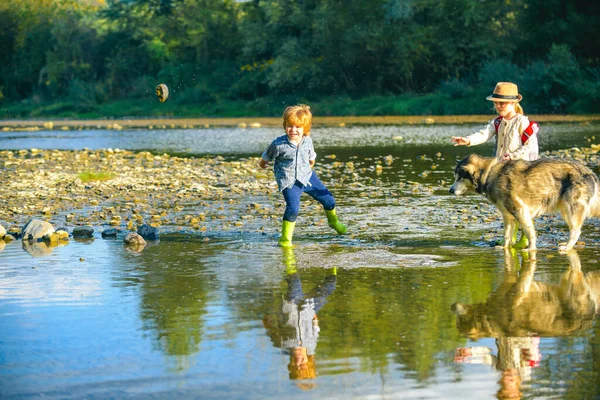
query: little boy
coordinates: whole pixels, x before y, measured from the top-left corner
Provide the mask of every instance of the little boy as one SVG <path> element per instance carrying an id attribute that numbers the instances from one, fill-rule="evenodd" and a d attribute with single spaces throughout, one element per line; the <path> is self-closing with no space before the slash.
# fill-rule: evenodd
<path id="1" fill-rule="evenodd" d="M 329 226 L 339 234 L 345 234 L 347 230 L 346 226 L 340 223 L 336 215 L 334 197 L 319 179 L 312 169 L 315 163 L 316 155 L 310 135 L 312 116 L 309 105 L 300 105 L 287 107 L 283 114 L 283 126 L 286 134 L 275 139 L 263 154 L 259 164 L 260 168 L 266 168 L 269 162 L 274 162 L 273 166 L 276 182 L 285 199 L 286 207 L 283 218 L 282 233 L 278 243 L 283 247 L 288 247 L 292 246 L 293 233 L 300 206 L 300 195 L 305 192 L 323 205 L 328 221 Z"/>

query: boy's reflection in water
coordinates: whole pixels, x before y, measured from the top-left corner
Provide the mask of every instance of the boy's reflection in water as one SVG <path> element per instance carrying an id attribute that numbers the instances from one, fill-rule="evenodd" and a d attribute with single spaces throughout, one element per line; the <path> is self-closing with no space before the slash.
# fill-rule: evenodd
<path id="1" fill-rule="evenodd" d="M 277 321 L 273 317 L 265 316 L 263 321 L 276 346 L 287 350 L 290 355 L 290 361 L 288 365 L 289 378 L 295 380 L 314 379 L 316 375 L 315 353 L 320 330 L 317 313 L 326 303 L 328 296 L 332 294 L 336 287 L 336 268 L 327 269 L 327 275 L 313 292 L 305 293 L 297 269 L 293 248 L 282 248 L 286 270 L 287 291 L 283 297 L 281 310 L 276 317 Z M 312 388 L 311 384 L 303 384 L 301 388 L 306 389 Z M 272 332 L 278 328 L 279 332 Z"/>
<path id="2" fill-rule="evenodd" d="M 541 358 L 539 348 L 540 336 L 558 337 L 571 335 L 581 329 L 589 329 L 599 310 L 600 298 L 600 273 L 592 272 L 583 275 L 579 258 L 575 250 L 568 252 L 569 268 L 562 276 L 557 285 L 534 281 L 537 254 L 522 252 L 523 263 L 519 272 L 519 261 L 516 251 L 508 249 L 505 253 L 504 279 L 500 286 L 490 294 L 485 303 L 469 305 L 456 303 L 451 307 L 457 316 L 457 327 L 461 333 L 474 340 L 484 337 L 495 337 L 498 352 L 496 357 L 488 347 L 478 346 L 456 349 L 454 359 L 455 363 L 472 363 L 492 365 L 501 372 L 497 397 L 501 399 L 521 399 L 521 383 L 530 381 L 532 369 L 539 365 Z"/>

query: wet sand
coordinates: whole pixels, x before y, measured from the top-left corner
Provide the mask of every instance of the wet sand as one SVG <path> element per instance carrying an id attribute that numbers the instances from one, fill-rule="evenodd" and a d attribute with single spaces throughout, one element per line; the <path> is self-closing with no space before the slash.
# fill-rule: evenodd
<path id="1" fill-rule="evenodd" d="M 193 129 L 213 127 L 217 126 L 224 127 L 280 127 L 282 118 L 247 117 L 249 118 L 132 118 L 81 120 L 70 119 L 0 120 L 0 131 L 39 130 L 111 129 Z M 494 116 L 489 115 L 430 116 L 349 116 L 331 117 L 315 116 L 313 126 L 387 125 L 457 124 L 485 123 Z M 530 115 L 530 119 L 540 122 L 575 122 L 588 123 L 600 121 L 600 115 Z"/>

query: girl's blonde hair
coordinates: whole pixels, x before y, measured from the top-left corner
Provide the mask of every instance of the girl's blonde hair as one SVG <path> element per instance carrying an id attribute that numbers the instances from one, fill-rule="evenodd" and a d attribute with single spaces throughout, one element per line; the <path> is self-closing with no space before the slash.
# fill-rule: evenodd
<path id="1" fill-rule="evenodd" d="M 519 103 L 516 103 L 514 107 L 515 108 L 515 112 L 519 114 L 524 114 L 524 111 L 522 107 Z"/>
<path id="2" fill-rule="evenodd" d="M 308 105 L 302 104 L 298 104 L 300 105 L 290 106 L 286 108 L 283 114 L 283 127 L 285 130 L 288 125 L 295 125 L 303 127 L 304 131 L 303 136 L 310 136 L 310 132 L 312 121 L 312 114 Z"/>

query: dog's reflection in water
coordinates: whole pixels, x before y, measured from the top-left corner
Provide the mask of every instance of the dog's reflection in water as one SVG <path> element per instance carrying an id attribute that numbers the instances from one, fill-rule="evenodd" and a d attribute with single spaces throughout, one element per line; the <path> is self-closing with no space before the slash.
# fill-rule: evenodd
<path id="1" fill-rule="evenodd" d="M 451 308 L 457 317 L 457 328 L 461 333 L 474 340 L 485 337 L 495 337 L 498 351 L 495 356 L 488 347 L 477 346 L 465 348 L 458 348 L 455 352 L 454 361 L 458 363 L 479 363 L 492 365 L 501 372 L 500 387 L 497 398 L 521 398 L 520 390 L 521 382 L 531 380 L 531 370 L 540 364 L 541 356 L 539 348 L 540 337 L 555 337 L 570 336 L 581 330 L 591 328 L 594 318 L 600 311 L 600 272 L 582 273 L 579 255 L 573 250 L 566 253 L 570 265 L 557 284 L 552 284 L 534 281 L 534 274 L 536 266 L 535 252 L 521 253 L 523 258 L 521 264 L 515 250 L 505 250 L 504 282 L 487 298 L 485 303 L 468 305 L 456 302 Z"/>

